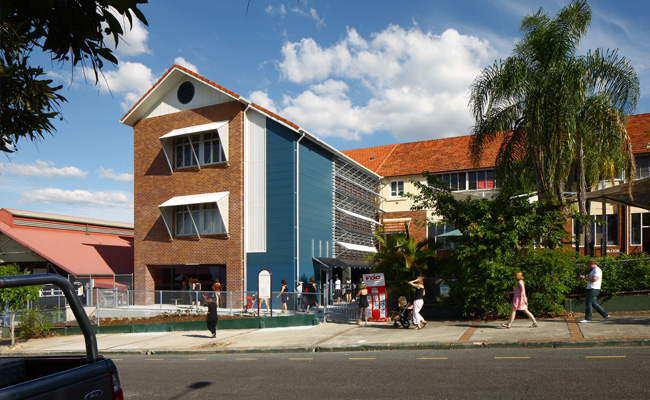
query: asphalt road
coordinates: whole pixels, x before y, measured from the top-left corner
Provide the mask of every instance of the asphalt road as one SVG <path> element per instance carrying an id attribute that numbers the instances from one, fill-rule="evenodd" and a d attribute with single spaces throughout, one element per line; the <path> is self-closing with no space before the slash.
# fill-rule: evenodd
<path id="1" fill-rule="evenodd" d="M 650 348 L 590 348 L 586 349 L 500 349 L 317 353 L 223 354 L 191 356 L 185 355 L 153 355 L 121 356 L 113 358 L 118 367 L 126 399 L 215 399 L 222 398 L 261 399 L 390 399 L 398 398 L 421 399 L 561 399 L 650 399 Z"/>

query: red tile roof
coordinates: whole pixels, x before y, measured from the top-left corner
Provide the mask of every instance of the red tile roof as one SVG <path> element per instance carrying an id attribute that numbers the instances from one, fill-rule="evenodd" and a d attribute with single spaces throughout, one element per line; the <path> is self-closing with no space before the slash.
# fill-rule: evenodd
<path id="1" fill-rule="evenodd" d="M 125 224 L 47 214 L 26 212 L 16 210 L 0 209 L 0 232 L 71 274 L 132 274 L 134 269 L 133 234 L 132 224 Z M 111 231 L 103 234 L 102 230 Z"/>
<path id="2" fill-rule="evenodd" d="M 634 154 L 650 153 L 650 113 L 646 113 L 644 114 L 633 115 L 629 117 L 627 125 L 627 132 L 630 137 Z"/>
<path id="3" fill-rule="evenodd" d="M 441 173 L 494 167 L 499 145 L 496 141 L 487 146 L 479 165 L 473 166 L 469 154 L 469 144 L 471 136 L 461 136 L 449 138 L 348 150 L 341 152 L 383 177 L 393 177 L 418 175 L 425 171 L 432 173 Z M 634 154 L 650 153 L 650 114 L 630 115 L 627 126 L 628 134 L 631 139 Z"/>
<path id="4" fill-rule="evenodd" d="M 367 148 L 342 151 L 346 155 L 382 176 L 387 177 L 418 175 L 425 171 L 435 173 L 482 168 L 489 168 L 494 165 L 498 149 L 497 141 L 486 147 L 482 160 L 478 166 L 473 166 L 469 156 L 469 146 L 470 136 L 456 137 Z"/>

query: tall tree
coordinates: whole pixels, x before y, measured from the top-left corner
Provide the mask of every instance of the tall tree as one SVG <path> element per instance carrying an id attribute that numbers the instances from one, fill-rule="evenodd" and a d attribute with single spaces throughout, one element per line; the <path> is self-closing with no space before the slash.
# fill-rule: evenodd
<path id="1" fill-rule="evenodd" d="M 519 179 L 527 174 L 532 175 L 540 199 L 550 194 L 563 203 L 565 188 L 575 163 L 579 165 L 576 172 L 580 190 L 584 191 L 597 175 L 603 177 L 604 168 L 586 169 L 596 165 L 623 168 L 626 160 L 628 174 L 633 173 L 634 169 L 627 135 L 624 129 L 626 115 L 634 111 L 639 94 L 639 82 L 632 65 L 615 51 L 590 51 L 586 56 L 576 57 L 576 50 L 590 23 L 591 13 L 586 0 L 577 0 L 567 5 L 552 19 L 541 9 L 536 13 L 523 19 L 520 29 L 525 35 L 513 50 L 513 55 L 484 69 L 472 86 L 470 105 L 475 121 L 470 147 L 473 160 L 478 162 L 486 145 L 495 140 L 502 141 L 497 160 L 500 181 Z M 586 214 L 583 195 L 580 209 Z"/>
<path id="2" fill-rule="evenodd" d="M 14 152 L 20 139 L 26 138 L 32 141 L 43 138 L 45 134 L 55 132 L 51 120 L 59 115 L 58 106 L 67 99 L 58 93 L 62 86 L 53 86 L 41 67 L 29 65 L 30 55 L 36 48 L 50 54 L 55 63 L 71 62 L 73 66 L 89 66 L 98 82 L 105 61 L 111 64 L 119 63 L 112 50 L 105 41 L 109 36 L 116 47 L 123 38 L 127 21 L 132 27 L 134 16 L 147 25 L 145 17 L 137 7 L 148 0 L 49 0 L 43 1 L 1 0 L 0 8 L 0 152 Z"/>

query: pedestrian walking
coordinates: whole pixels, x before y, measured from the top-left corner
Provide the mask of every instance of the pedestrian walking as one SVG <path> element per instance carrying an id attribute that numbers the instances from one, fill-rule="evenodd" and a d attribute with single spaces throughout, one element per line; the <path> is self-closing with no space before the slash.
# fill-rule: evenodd
<path id="1" fill-rule="evenodd" d="M 193 308 L 196 303 L 197 308 L 197 310 L 200 305 L 199 296 L 198 292 L 201 290 L 201 285 L 198 279 L 196 278 L 191 278 L 189 282 L 190 286 L 191 291 L 192 289 L 191 300 L 191 304 Z"/>
<path id="2" fill-rule="evenodd" d="M 424 300 L 425 292 L 423 281 L 423 277 L 421 276 L 409 282 L 410 285 L 416 288 L 416 291 L 413 304 L 413 323 L 416 329 L 422 329 L 428 322 L 421 316 L 420 311 L 422 309 Z"/>
<path id="3" fill-rule="evenodd" d="M 587 276 L 583 275 L 579 276 L 583 279 L 587 281 L 585 306 L 586 308 L 585 315 L 585 319 L 580 321 L 580 323 L 587 323 L 592 322 L 592 306 L 602 316 L 601 321 L 607 320 L 610 316 L 597 302 L 597 298 L 600 292 L 603 274 L 601 269 L 598 266 L 595 259 L 590 259 L 587 264 L 591 269 L 590 273 Z"/>
<path id="4" fill-rule="evenodd" d="M 350 304 L 352 300 L 352 285 L 351 281 L 349 277 L 347 277 L 344 286 L 344 288 L 346 300 L 347 303 Z"/>
<path id="5" fill-rule="evenodd" d="M 296 287 L 296 294 L 297 292 L 296 299 L 296 307 L 297 307 L 299 311 L 303 311 L 303 282 L 299 281 Z"/>
<path id="6" fill-rule="evenodd" d="M 206 318 L 206 324 L 208 329 L 212 334 L 211 338 L 216 338 L 216 328 L 218 320 L 217 305 L 213 299 L 208 297 L 206 300 L 207 313 Z"/>
<path id="7" fill-rule="evenodd" d="M 338 276 L 339 275 L 335 275 L 334 286 L 334 291 L 336 302 L 336 304 L 340 304 L 341 300 L 342 293 L 341 292 L 341 281 Z"/>
<path id="8" fill-rule="evenodd" d="M 288 311 L 287 308 L 287 304 L 289 300 L 288 287 L 286 280 L 282 280 L 281 283 L 282 287 L 280 292 L 276 298 L 282 296 L 281 301 L 282 309 L 281 313 L 285 313 Z"/>
<path id="9" fill-rule="evenodd" d="M 365 283 L 360 283 L 358 286 L 359 290 L 355 297 L 358 297 L 358 303 L 359 311 L 358 318 L 356 324 L 359 325 L 362 318 L 363 317 L 365 325 L 367 322 L 367 311 L 369 304 L 367 297 L 368 293 Z"/>
<path id="10" fill-rule="evenodd" d="M 220 298 L 221 294 L 222 286 L 220 282 L 219 278 L 216 278 L 214 283 L 212 286 L 213 291 L 215 292 L 215 296 L 216 302 L 217 307 L 219 307 L 221 302 L 220 303 Z"/>
<path id="11" fill-rule="evenodd" d="M 315 305 L 317 310 L 317 314 L 319 311 L 319 305 L 317 299 L 318 288 L 313 277 L 311 277 L 307 286 L 308 290 L 308 294 L 306 300 L 307 304 L 306 311 L 308 314 L 311 305 Z"/>
<path id="12" fill-rule="evenodd" d="M 532 319 L 533 323 L 529 328 L 535 328 L 539 326 L 533 314 L 528 309 L 528 303 L 522 271 L 516 271 L 513 278 L 517 281 L 513 291 L 506 292 L 506 294 L 513 294 L 511 315 L 507 324 L 500 324 L 504 327 L 509 329 L 515 318 L 518 310 L 524 312 L 528 317 Z"/>

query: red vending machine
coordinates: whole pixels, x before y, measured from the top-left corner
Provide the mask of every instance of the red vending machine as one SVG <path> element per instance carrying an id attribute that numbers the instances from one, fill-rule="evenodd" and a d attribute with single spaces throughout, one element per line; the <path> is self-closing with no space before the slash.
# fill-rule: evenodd
<path id="1" fill-rule="evenodd" d="M 387 322 L 386 299 L 386 289 L 384 275 L 383 273 L 376 273 L 372 274 L 365 274 L 361 276 L 368 290 L 368 298 L 369 304 L 367 317 L 368 321 L 383 322 Z"/>

